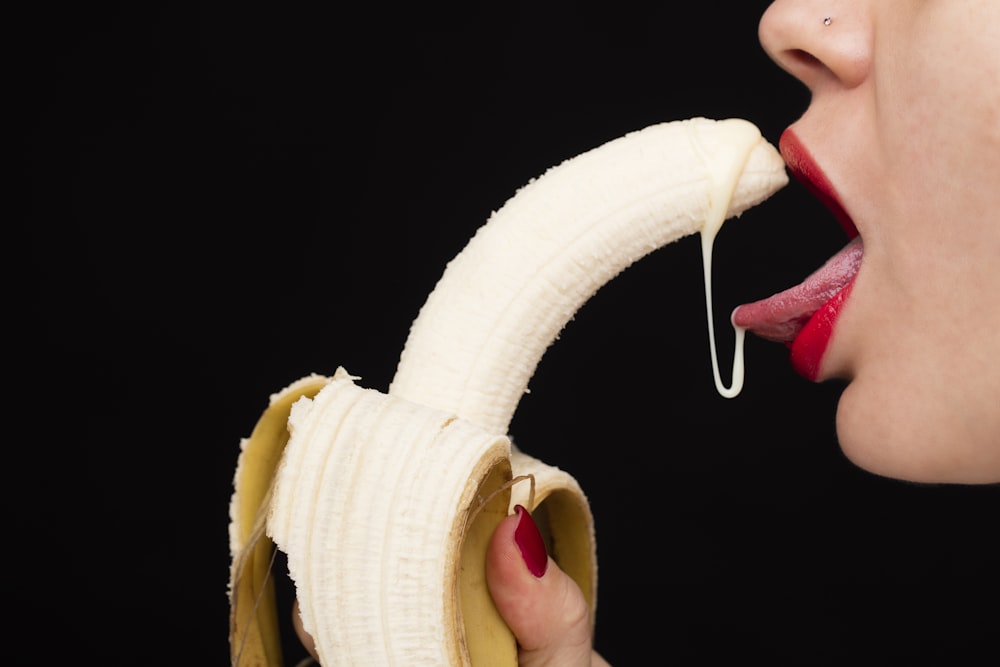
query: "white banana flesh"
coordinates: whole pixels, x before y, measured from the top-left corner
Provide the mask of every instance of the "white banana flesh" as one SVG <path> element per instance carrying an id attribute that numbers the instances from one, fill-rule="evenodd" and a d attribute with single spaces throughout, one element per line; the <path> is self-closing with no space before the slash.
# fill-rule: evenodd
<path id="1" fill-rule="evenodd" d="M 493 475 L 497 487 L 509 478 L 510 441 L 503 435 L 492 434 L 462 419 L 373 390 L 359 388 L 342 371 L 311 400 L 296 402 L 288 419 L 291 438 L 279 470 L 267 529 L 276 543 L 287 551 L 290 577 L 298 583 L 298 599 L 304 625 L 313 637 L 324 664 L 367 665 L 392 664 L 433 665 L 461 664 L 458 600 L 442 591 L 458 591 L 460 572 L 456 548 L 460 544 L 469 511 L 477 511 L 481 481 Z M 507 515 L 505 496 L 490 509 L 497 521 Z M 465 470 L 466 475 L 450 475 L 449 470 Z"/>
<path id="2" fill-rule="evenodd" d="M 604 284 L 640 258 L 677 239 L 706 229 L 713 236 L 725 219 L 740 215 L 788 182 L 782 159 L 754 125 L 740 119 L 717 121 L 701 118 L 658 124 L 621 137 L 558 165 L 521 189 L 479 229 L 467 246 L 451 261 L 414 322 L 389 392 L 455 414 L 496 432 L 504 432 L 544 352 L 575 313 Z"/>
<path id="3" fill-rule="evenodd" d="M 322 665 L 517 665 L 515 642 L 493 606 L 485 582 L 485 550 L 496 524 L 518 503 L 530 508 L 541 526 L 551 555 L 577 582 L 596 611 L 597 565 L 593 520 L 586 497 L 573 477 L 514 448 L 507 436 L 511 418 L 544 352 L 580 307 L 605 283 L 638 259 L 679 238 L 698 232 L 711 239 L 724 221 L 762 202 L 788 182 L 782 159 L 754 125 L 738 118 L 720 121 L 698 118 L 655 125 L 619 138 L 564 162 L 522 188 L 482 226 L 446 269 L 413 324 L 388 393 L 363 388 L 342 368 L 333 377 L 309 376 L 275 395 L 251 436 L 242 443 L 231 507 L 231 644 L 234 665 L 281 665 L 271 584 L 267 572 L 273 541 L 287 556 L 305 630 L 313 636 Z"/>

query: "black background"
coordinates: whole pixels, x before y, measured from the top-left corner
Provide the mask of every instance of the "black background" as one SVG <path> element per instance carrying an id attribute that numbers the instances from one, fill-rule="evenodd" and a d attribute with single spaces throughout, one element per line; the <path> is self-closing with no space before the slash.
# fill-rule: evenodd
<path id="1" fill-rule="evenodd" d="M 249 434 L 270 393 L 311 372 L 330 373 L 341 364 L 369 387 L 386 389 L 410 324 L 446 263 L 517 187 L 567 157 L 654 122 L 697 116 L 750 118 L 772 142 L 806 108 L 808 92 L 765 58 L 755 28 L 766 2 L 632 3 L 507 2 L 475 7 L 212 2 L 88 4 L 24 15 L 11 102 L 27 118 L 12 128 L 27 199 L 26 243 L 7 250 L 27 270 L 8 298 L 20 311 L 13 356 L 33 369 L 17 392 L 28 399 L 8 464 L 12 495 L 6 591 L 17 616 L 16 664 L 51 664 L 63 652 L 107 665 L 224 664 L 227 659 L 228 504 L 239 439 Z M 574 474 L 590 497 L 598 530 L 601 584 L 596 645 L 613 664 L 711 664 L 750 657 L 771 664 L 966 664 L 982 650 L 996 656 L 1000 551 L 995 544 L 998 488 L 929 487 L 881 479 L 854 468 L 838 450 L 833 429 L 838 385 L 811 385 L 792 373 L 782 346 L 748 339 L 746 387 L 738 399 L 721 399 L 711 384 L 698 241 L 688 237 L 639 261 L 590 300 L 543 359 L 510 429 L 524 450 Z M 800 280 L 844 242 L 833 219 L 794 184 L 724 228 L 716 245 L 716 307 L 722 322 L 735 304 L 767 295 Z M 722 358 L 729 359 L 728 333 L 720 328 Z"/>

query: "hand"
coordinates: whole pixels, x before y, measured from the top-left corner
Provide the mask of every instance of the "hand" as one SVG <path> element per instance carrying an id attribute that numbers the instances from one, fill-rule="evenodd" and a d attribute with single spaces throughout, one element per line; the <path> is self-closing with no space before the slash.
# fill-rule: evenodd
<path id="1" fill-rule="evenodd" d="M 542 538 L 530 514 L 519 506 L 515 514 L 504 519 L 494 532 L 487 555 L 487 581 L 497 608 L 519 642 L 519 667 L 611 667 L 600 655 L 593 651 L 588 608 L 585 598 L 576 583 L 547 555 Z M 311 656 L 317 658 L 313 639 L 303 630 L 296 600 L 292 614 L 296 632 Z"/>
<path id="2" fill-rule="evenodd" d="M 487 582 L 498 610 L 516 637 L 519 647 L 519 666 L 524 667 L 611 667 L 600 655 L 593 651 L 588 606 L 580 588 L 547 554 L 540 534 L 530 514 L 519 506 L 516 513 L 501 522 L 494 533 L 487 555 Z"/>

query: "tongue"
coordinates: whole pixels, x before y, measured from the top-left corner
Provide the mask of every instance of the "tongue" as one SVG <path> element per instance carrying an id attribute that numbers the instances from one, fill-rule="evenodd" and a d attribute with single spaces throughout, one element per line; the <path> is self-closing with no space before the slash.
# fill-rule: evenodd
<path id="1" fill-rule="evenodd" d="M 790 343 L 814 313 L 850 283 L 859 270 L 863 253 L 861 237 L 857 236 L 802 283 L 765 299 L 737 307 L 731 317 L 733 324 L 745 328 L 766 339 L 779 342 Z"/>

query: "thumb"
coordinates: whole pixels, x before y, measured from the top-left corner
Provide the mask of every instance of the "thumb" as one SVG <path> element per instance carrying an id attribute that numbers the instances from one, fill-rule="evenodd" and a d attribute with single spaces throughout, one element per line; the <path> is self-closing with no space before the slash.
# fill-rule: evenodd
<path id="1" fill-rule="evenodd" d="M 586 600 L 576 583 L 547 555 L 542 537 L 529 512 L 517 505 L 515 514 L 504 519 L 494 532 L 487 555 L 487 583 L 497 608 L 518 641 L 520 666 L 595 667 L 608 664 L 592 650 L 590 615 Z"/>

